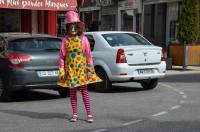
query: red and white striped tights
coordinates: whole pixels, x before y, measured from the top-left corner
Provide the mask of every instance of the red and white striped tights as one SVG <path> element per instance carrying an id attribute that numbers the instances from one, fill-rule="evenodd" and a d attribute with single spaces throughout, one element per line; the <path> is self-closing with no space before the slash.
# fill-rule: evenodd
<path id="1" fill-rule="evenodd" d="M 90 99 L 88 91 L 87 86 L 83 86 L 79 88 L 82 95 L 83 100 L 87 114 L 87 115 L 91 115 L 90 100 Z M 70 98 L 72 109 L 73 115 L 77 115 L 77 89 L 73 88 L 75 89 L 70 89 Z"/>

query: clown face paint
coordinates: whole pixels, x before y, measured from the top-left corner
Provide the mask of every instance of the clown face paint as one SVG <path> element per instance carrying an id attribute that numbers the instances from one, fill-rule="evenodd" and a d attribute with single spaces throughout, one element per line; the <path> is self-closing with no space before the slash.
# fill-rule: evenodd
<path id="1" fill-rule="evenodd" d="M 78 32 L 78 25 L 74 23 L 72 24 L 70 24 L 69 27 L 69 33 L 73 35 L 77 34 Z"/>

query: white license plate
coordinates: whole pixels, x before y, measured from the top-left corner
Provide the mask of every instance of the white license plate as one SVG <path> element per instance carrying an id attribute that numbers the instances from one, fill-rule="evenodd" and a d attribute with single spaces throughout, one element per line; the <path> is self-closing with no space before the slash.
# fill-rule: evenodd
<path id="1" fill-rule="evenodd" d="M 139 72 L 137 73 L 141 75 L 142 74 L 153 74 L 154 72 L 154 70 L 152 69 L 141 69 L 137 70 Z"/>
<path id="2" fill-rule="evenodd" d="M 54 76 L 58 76 L 58 70 L 54 70 L 56 71 L 37 71 L 38 76 L 41 77 L 45 77 Z"/>

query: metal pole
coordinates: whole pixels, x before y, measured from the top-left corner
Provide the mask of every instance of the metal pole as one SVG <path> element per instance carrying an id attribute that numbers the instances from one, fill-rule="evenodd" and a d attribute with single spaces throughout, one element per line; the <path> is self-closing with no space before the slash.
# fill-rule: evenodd
<path id="1" fill-rule="evenodd" d="M 187 54 L 186 45 L 186 41 L 184 41 L 183 52 L 183 71 L 187 70 L 186 69 L 187 61 Z"/>

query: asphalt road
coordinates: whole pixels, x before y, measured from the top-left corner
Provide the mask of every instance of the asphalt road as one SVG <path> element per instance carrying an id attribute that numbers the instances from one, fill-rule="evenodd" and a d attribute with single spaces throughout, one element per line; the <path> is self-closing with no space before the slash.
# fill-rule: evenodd
<path id="1" fill-rule="evenodd" d="M 113 92 L 109 93 L 97 93 L 93 91 L 90 91 L 92 109 L 95 119 L 94 123 L 90 124 L 85 121 L 86 117 L 85 112 L 80 93 L 78 94 L 79 114 L 79 121 L 75 123 L 69 122 L 71 111 L 70 102 L 69 98 L 60 98 L 57 92 L 48 90 L 38 90 L 22 92 L 15 95 L 15 101 L 9 102 L 0 102 L 0 132 L 77 132 L 100 132 L 104 131 L 119 132 L 200 132 L 200 81 L 200 74 L 198 73 L 189 74 L 171 75 L 161 80 L 157 88 L 153 90 L 144 91 L 139 85 L 132 83 L 127 83 L 122 85 L 118 84 L 113 88 Z"/>

